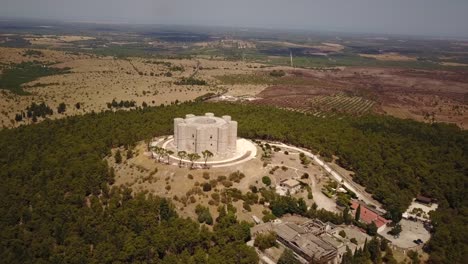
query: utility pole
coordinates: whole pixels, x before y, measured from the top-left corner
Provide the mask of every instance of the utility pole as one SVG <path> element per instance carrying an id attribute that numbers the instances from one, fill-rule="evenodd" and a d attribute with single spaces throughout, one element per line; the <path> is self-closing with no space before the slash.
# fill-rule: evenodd
<path id="1" fill-rule="evenodd" d="M 290 48 L 290 61 L 291 67 L 295 67 L 293 65 L 293 58 L 292 51 Z"/>

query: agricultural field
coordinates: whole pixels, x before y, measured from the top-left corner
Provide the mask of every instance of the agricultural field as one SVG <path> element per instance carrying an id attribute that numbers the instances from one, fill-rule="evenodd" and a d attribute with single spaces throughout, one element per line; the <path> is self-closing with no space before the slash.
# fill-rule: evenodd
<path id="1" fill-rule="evenodd" d="M 83 53 L 72 53 L 55 50 L 12 48 L 0 48 L 1 71 L 0 80 L 0 127 L 11 127 L 36 122 L 28 118 L 16 121 L 14 116 L 21 115 L 26 118 L 26 108 L 33 103 L 44 103 L 55 111 L 48 118 L 54 119 L 73 115 L 110 110 L 108 106 L 113 100 L 120 101 L 135 101 L 135 107 L 128 108 L 174 104 L 180 102 L 195 100 L 208 94 L 224 93 L 228 88 L 218 84 L 217 80 L 213 76 L 229 74 L 244 74 L 251 71 L 249 67 L 260 67 L 253 63 L 245 63 L 219 60 L 195 59 L 162 59 L 133 57 L 129 58 L 108 57 Z M 267 86 L 252 85 L 245 87 L 235 87 L 236 92 L 243 94 L 256 93 Z M 66 110 L 58 115 L 57 108 L 63 102 L 66 106 Z"/>
<path id="2" fill-rule="evenodd" d="M 248 31 L 233 31 L 228 34 L 221 28 L 191 28 L 162 26 L 158 29 L 142 26 L 129 27 L 112 25 L 104 27 L 88 24 L 63 24 L 38 28 L 26 22 L 18 28 L 11 28 L 7 22 L 0 23 L 0 127 L 11 127 L 32 123 L 26 118 L 16 122 L 16 116 L 23 113 L 32 103 L 44 103 L 54 110 L 63 102 L 67 111 L 47 117 L 54 119 L 72 115 L 111 110 L 106 106 L 113 101 L 135 102 L 135 107 L 153 106 L 209 98 L 217 94 L 241 98 L 255 98 L 254 104 L 268 104 L 291 110 L 322 116 L 330 116 L 347 114 L 360 115 L 371 113 L 384 114 L 426 122 L 446 122 L 468 129 L 468 110 L 466 101 L 468 90 L 468 41 L 454 41 L 402 39 L 398 37 L 375 38 L 356 35 L 343 35 L 339 38 L 320 34 L 262 30 Z"/>
<path id="3" fill-rule="evenodd" d="M 309 113 L 315 116 L 323 116 L 327 115 L 327 113 L 332 115 L 339 114 L 343 114 L 362 115 L 370 112 L 375 102 L 356 96 L 347 96 L 342 94 L 338 94 L 333 96 L 318 96 L 314 98 L 310 101 L 310 108 L 303 112 L 305 113 Z"/>

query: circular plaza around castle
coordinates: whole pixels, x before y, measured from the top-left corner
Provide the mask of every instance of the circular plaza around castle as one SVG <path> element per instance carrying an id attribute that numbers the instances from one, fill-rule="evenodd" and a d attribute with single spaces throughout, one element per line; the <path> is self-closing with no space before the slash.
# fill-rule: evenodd
<path id="1" fill-rule="evenodd" d="M 153 152 L 153 156 L 157 156 L 156 149 L 163 149 L 169 153 L 169 163 L 174 165 L 187 164 L 193 164 L 193 168 L 202 167 L 221 167 L 230 166 L 242 163 L 255 158 L 257 152 L 257 148 L 255 144 L 249 140 L 237 137 L 237 122 L 232 120 L 230 116 L 215 117 L 213 113 L 207 113 L 203 116 L 196 116 L 188 113 L 184 118 L 174 118 L 174 134 L 171 136 L 159 138 L 150 143 Z M 190 154 L 197 154 L 197 160 L 190 160 Z"/>

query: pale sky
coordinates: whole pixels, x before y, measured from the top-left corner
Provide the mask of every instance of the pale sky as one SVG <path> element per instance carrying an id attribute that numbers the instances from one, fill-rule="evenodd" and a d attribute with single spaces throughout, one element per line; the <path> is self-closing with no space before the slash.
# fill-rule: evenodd
<path id="1" fill-rule="evenodd" d="M 209 25 L 244 27 L 292 28 L 320 31 L 332 31 L 440 36 L 468 37 L 468 0 L 288 0 L 135 0 L 0 0 L 0 17 L 19 18 L 40 18 L 64 20 L 156 24 Z"/>

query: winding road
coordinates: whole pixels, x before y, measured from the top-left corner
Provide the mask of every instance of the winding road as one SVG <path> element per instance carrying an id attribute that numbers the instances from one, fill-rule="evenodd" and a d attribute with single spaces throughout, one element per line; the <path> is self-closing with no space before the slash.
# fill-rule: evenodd
<path id="1" fill-rule="evenodd" d="M 315 155 L 309 151 L 304 149 L 287 145 L 283 143 L 271 142 L 265 142 L 270 145 L 292 150 L 304 153 L 308 157 L 312 159 L 319 165 L 336 181 L 340 183 L 342 182 L 346 188 L 350 190 L 355 193 L 359 200 L 363 200 L 366 204 L 375 206 L 378 210 L 382 212 L 386 212 L 382 207 L 380 203 L 371 197 L 371 195 L 361 190 L 362 188 L 354 182 L 346 177 L 342 176 L 337 172 L 332 169 L 328 164 Z"/>

